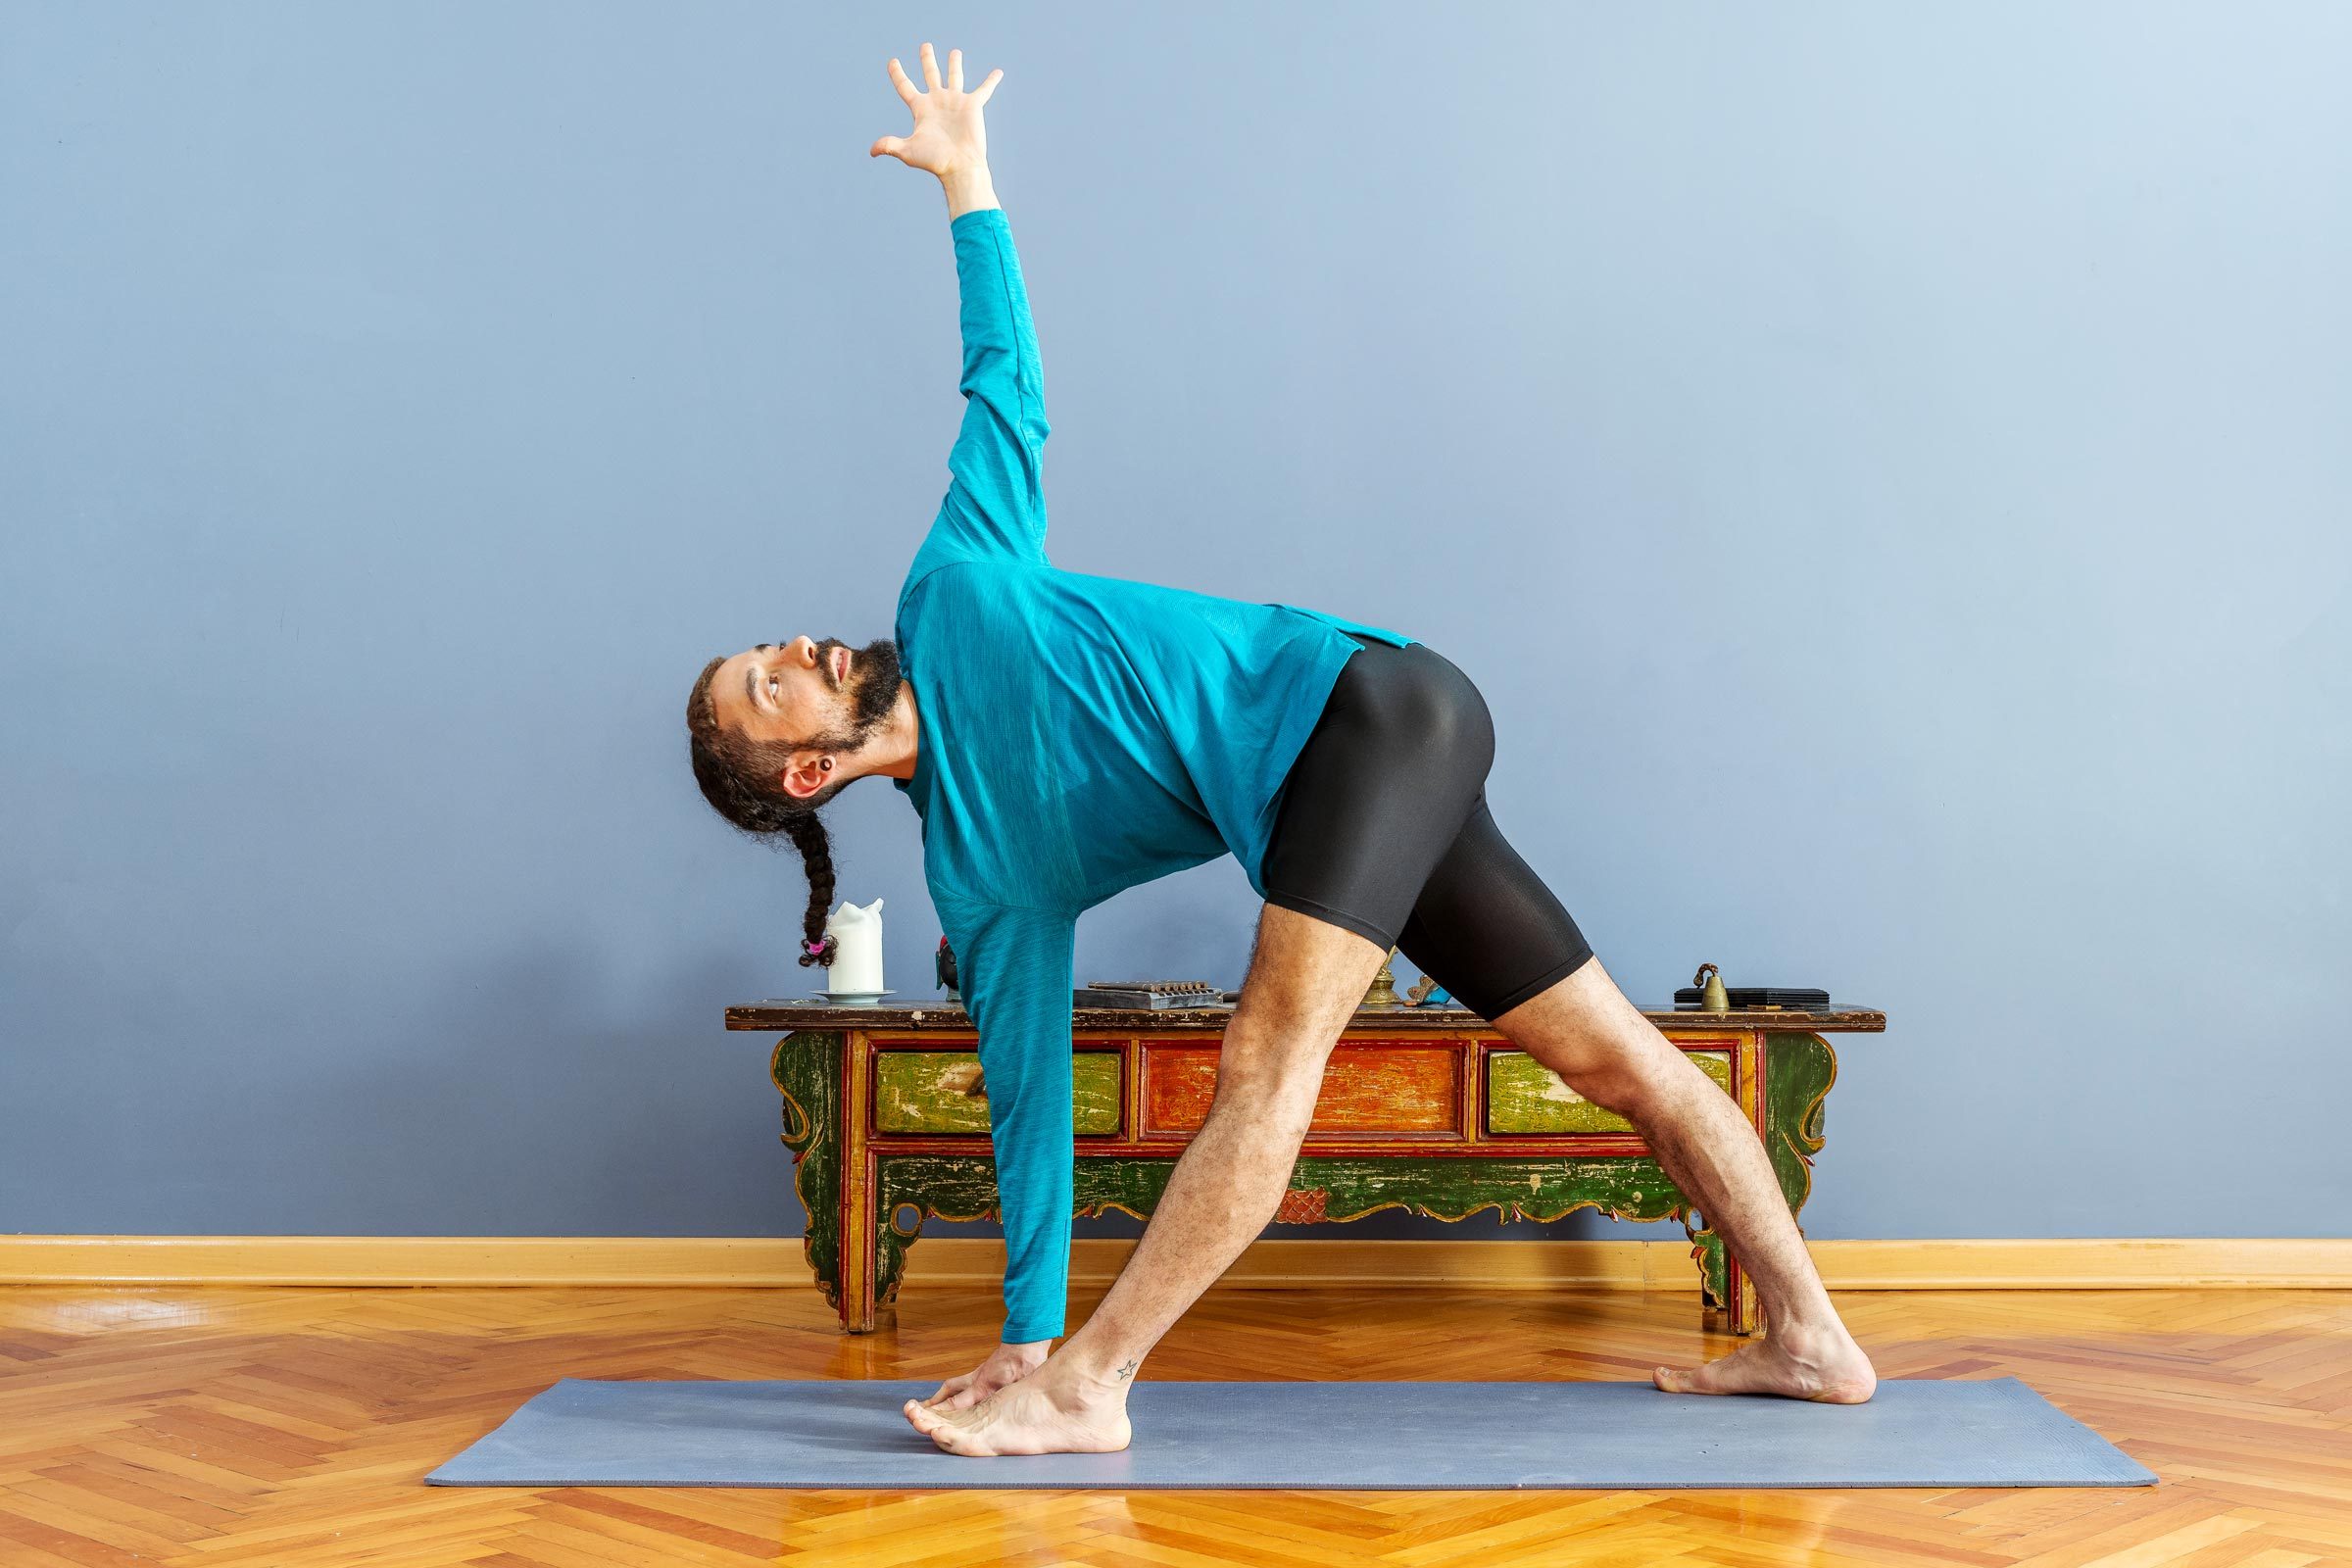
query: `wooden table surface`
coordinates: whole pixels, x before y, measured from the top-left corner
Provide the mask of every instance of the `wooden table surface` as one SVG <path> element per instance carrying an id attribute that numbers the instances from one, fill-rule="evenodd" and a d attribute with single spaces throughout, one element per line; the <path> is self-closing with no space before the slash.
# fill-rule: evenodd
<path id="1" fill-rule="evenodd" d="M 872 1005 L 841 1005 L 817 998 L 772 999 L 729 1006 L 725 1016 L 728 1030 L 970 1028 L 972 1023 L 958 1002 L 944 996 Z M 1661 1027 L 1787 1030 L 1811 1033 L 1885 1031 L 1886 1015 L 1879 1009 L 1834 1003 L 1823 1010 L 1739 1009 L 1714 1014 L 1691 1008 L 1643 1007 L 1644 1015 Z M 1156 1009 L 1082 1007 L 1073 1009 L 1072 1027 L 1080 1031 L 1187 1030 L 1222 1031 L 1232 1020 L 1234 1004 L 1211 1006 Z M 1360 1007 L 1347 1027 L 1352 1030 L 1398 1027 L 1451 1030 L 1492 1027 L 1471 1010 L 1456 1006 L 1399 1006 Z"/>

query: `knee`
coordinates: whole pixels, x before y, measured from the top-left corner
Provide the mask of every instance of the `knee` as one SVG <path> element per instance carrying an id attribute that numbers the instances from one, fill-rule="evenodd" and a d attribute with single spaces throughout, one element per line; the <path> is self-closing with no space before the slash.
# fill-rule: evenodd
<path id="1" fill-rule="evenodd" d="M 1651 1077 L 1623 1061 L 1611 1060 L 1560 1074 L 1562 1081 L 1579 1096 L 1596 1105 L 1632 1120 L 1646 1112 L 1659 1097 Z"/>
<path id="2" fill-rule="evenodd" d="M 1662 1041 L 1606 1039 L 1581 1043 L 1577 1050 L 1539 1057 L 1577 1095 L 1600 1107 L 1636 1120 L 1671 1100 L 1684 1086 L 1680 1077 L 1697 1072 L 1680 1051 Z"/>
<path id="3" fill-rule="evenodd" d="M 1723 1089 L 1679 1048 L 1662 1044 L 1660 1050 L 1613 1057 L 1572 1075 L 1560 1075 L 1580 1096 L 1638 1124 L 1661 1117 L 1673 1118 L 1700 1102 L 1692 1097 L 1723 1098 Z"/>

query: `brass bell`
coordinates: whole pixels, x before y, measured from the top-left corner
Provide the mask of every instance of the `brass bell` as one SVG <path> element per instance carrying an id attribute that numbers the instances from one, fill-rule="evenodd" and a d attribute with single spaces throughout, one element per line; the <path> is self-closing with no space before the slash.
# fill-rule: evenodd
<path id="1" fill-rule="evenodd" d="M 1366 1007 L 1398 1006 L 1402 1003 L 1395 988 L 1393 962 L 1397 951 L 1393 946 L 1359 1005 Z"/>
<path id="2" fill-rule="evenodd" d="M 1699 1010 L 1712 1013 L 1724 1013 L 1731 1010 L 1728 993 L 1716 965 L 1712 963 L 1701 963 L 1691 983 L 1701 989 Z"/>

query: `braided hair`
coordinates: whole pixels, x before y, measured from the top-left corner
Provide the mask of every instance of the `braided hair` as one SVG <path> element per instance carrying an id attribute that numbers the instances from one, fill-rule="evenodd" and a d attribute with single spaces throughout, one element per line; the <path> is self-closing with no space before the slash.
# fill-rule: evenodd
<path id="1" fill-rule="evenodd" d="M 838 940 L 824 929 L 835 889 L 835 876 L 828 832 L 816 813 L 849 780 L 837 780 L 806 798 L 796 798 L 772 786 L 775 775 L 786 765 L 791 748 L 748 740 L 719 725 L 711 699 L 712 680 L 726 656 L 710 659 L 691 689 L 687 709 L 691 760 L 696 779 L 707 802 L 727 821 L 746 834 L 772 845 L 779 836 L 789 839 L 800 853 L 810 888 L 799 964 L 829 966 L 837 954 Z"/>

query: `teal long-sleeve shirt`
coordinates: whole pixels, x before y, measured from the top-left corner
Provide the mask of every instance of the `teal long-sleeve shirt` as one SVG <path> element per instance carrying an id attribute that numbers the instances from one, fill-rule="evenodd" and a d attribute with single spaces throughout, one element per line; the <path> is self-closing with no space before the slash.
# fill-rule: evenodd
<path id="1" fill-rule="evenodd" d="M 1400 646 L 1414 639 L 1323 612 L 1062 570 L 1048 562 L 1041 456 L 1048 434 L 1041 363 L 1018 260 L 1004 213 L 992 207 L 959 215 L 951 225 L 958 278 L 965 413 L 949 460 L 951 485 L 899 594 L 894 637 L 918 708 L 919 742 L 912 778 L 895 782 L 921 817 L 927 886 L 957 963 L 960 994 L 978 1031 L 1007 1253 L 1004 1343 L 1038 1342 L 1063 1333 L 1073 1183 L 1071 990 L 1076 916 L 1119 891 L 1232 853 L 1262 898 L 1261 864 L 1283 783 L 1356 642 L 1349 635 Z"/>

